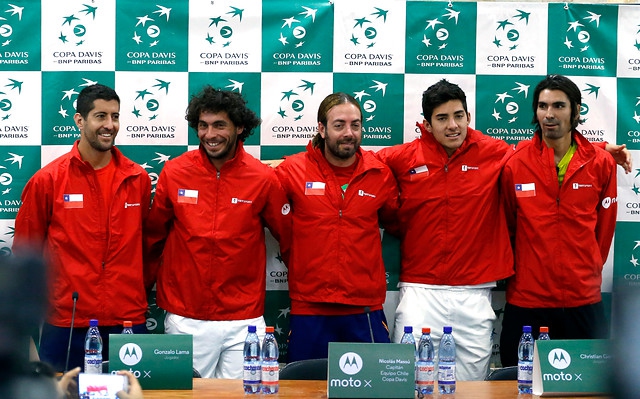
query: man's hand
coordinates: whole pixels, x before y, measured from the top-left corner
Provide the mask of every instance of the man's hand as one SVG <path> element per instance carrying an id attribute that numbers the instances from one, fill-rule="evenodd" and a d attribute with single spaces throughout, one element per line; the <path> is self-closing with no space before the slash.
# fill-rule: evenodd
<path id="1" fill-rule="evenodd" d="M 607 143 L 605 149 L 611 154 L 618 165 L 622 166 L 627 174 L 631 172 L 632 168 L 632 159 L 631 154 L 627 148 L 626 149 L 626 144 L 619 145 L 615 145 Z"/>
<path id="2" fill-rule="evenodd" d="M 116 373 L 120 375 L 125 375 L 128 379 L 128 392 L 122 391 L 117 392 L 118 399 L 143 399 L 143 392 L 141 387 L 138 381 L 134 375 L 130 372 L 125 370 L 121 370 Z"/>

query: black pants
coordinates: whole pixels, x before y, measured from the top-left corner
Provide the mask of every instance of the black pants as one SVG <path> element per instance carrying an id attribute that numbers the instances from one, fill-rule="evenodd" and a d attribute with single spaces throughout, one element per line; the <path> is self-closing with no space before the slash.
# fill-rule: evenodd
<path id="1" fill-rule="evenodd" d="M 548 326 L 551 339 L 604 339 L 609 337 L 609 326 L 604 314 L 604 309 L 602 301 L 594 304 L 570 308 L 524 308 L 506 303 L 505 308 L 500 339 L 500 356 L 503 367 L 518 365 L 518 345 L 524 325 L 531 325 L 533 337 L 537 338 L 540 326 Z"/>

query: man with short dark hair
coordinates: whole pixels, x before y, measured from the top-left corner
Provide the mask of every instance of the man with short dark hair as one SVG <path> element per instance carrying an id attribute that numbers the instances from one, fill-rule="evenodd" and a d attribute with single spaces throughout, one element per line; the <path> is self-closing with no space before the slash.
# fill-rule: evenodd
<path id="1" fill-rule="evenodd" d="M 142 224 L 148 213 L 151 190 L 150 178 L 141 167 L 124 156 L 114 145 L 119 128 L 120 100 L 115 91 L 107 86 L 97 84 L 84 88 L 79 94 L 74 119 L 81 135 L 70 152 L 56 159 L 34 174 L 25 187 L 22 196 L 22 205 L 17 215 L 13 250 L 18 254 L 33 251 L 44 256 L 47 262 L 49 282 L 49 313 L 43 326 L 40 342 L 40 359 L 49 363 L 58 371 L 64 371 L 65 367 L 75 293 L 77 293 L 77 306 L 69 360 L 69 370 L 83 365 L 85 335 L 91 319 L 97 319 L 104 344 L 103 359 L 108 361 L 109 333 L 121 333 L 123 320 L 131 320 L 136 333 L 146 333 L 145 316 L 147 304 L 143 280 L 142 249 Z"/>
<path id="2" fill-rule="evenodd" d="M 265 322 L 263 317 L 266 288 L 266 267 L 265 226 L 280 241 L 283 259 L 288 259 L 287 240 L 290 234 L 290 207 L 273 169 L 263 164 L 245 151 L 242 143 L 262 121 L 248 108 L 241 94 L 205 86 L 201 92 L 191 98 L 185 117 L 200 139 L 200 147 L 167 162 L 160 175 L 148 222 L 145 227 L 145 241 L 148 257 L 145 261 L 145 282 L 149 290 L 157 280 L 157 305 L 168 312 L 165 321 L 165 332 L 172 334 L 192 334 L 194 343 L 193 366 L 205 378 L 242 378 L 243 348 L 248 326 L 255 325 L 264 336 Z"/>
<path id="3" fill-rule="evenodd" d="M 582 339 L 605 338 L 609 335 L 601 297 L 602 270 L 608 255 L 615 228 L 617 212 L 617 192 L 616 163 L 610 154 L 592 144 L 575 129 L 580 122 L 581 92 L 572 80 L 560 75 L 549 75 L 536 86 L 533 97 L 533 122 L 537 128 L 532 140 L 519 143 L 516 152 L 506 164 L 502 174 L 502 188 L 507 216 L 514 246 L 515 264 L 515 275 L 508 281 L 500 350 L 503 366 L 517 365 L 517 348 L 523 325 L 531 325 L 536 332 L 541 325 L 548 326 L 553 339 Z"/>
<path id="4" fill-rule="evenodd" d="M 495 139 L 469 127 L 470 115 L 467 109 L 466 95 L 460 87 L 443 79 L 423 91 L 422 102 L 424 121 L 418 125 L 422 133 L 421 137 L 411 142 L 381 150 L 376 155 L 392 169 L 400 189 L 399 225 L 402 232 L 399 304 L 396 311 L 393 341 L 400 342 L 404 326 L 413 326 L 415 331 L 424 326 L 431 327 L 436 348 L 444 326 L 452 326 L 456 344 L 457 367 L 456 373 L 458 380 L 482 380 L 486 375 L 491 352 L 491 340 L 495 315 L 491 305 L 491 289 L 496 286 L 496 282 L 513 274 L 513 260 L 505 218 L 500 205 L 498 178 L 502 167 L 513 150 L 506 142 Z"/>

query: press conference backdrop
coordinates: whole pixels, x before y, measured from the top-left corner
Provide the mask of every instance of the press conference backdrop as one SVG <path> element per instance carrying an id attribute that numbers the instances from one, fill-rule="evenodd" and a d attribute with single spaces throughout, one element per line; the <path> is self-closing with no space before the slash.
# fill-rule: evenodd
<path id="1" fill-rule="evenodd" d="M 264 122 L 246 142 L 246 149 L 261 160 L 273 159 L 301 151 L 315 133 L 317 106 L 326 95 L 337 90 L 351 93 L 361 102 L 364 114 L 363 147 L 373 150 L 413 140 L 419 135 L 414 123 L 421 120 L 421 92 L 442 77 L 459 84 L 467 93 L 472 126 L 513 144 L 533 134 L 531 101 L 534 86 L 546 73 L 568 74 L 583 92 L 580 131 L 591 140 L 626 144 L 632 151 L 636 167 L 630 175 L 618 175 L 619 209 L 615 241 L 605 268 L 602 288 L 608 302 L 615 283 L 630 286 L 640 285 L 640 228 L 640 29 L 640 7 L 631 5 L 516 2 L 512 3 L 367 0 L 302 1 L 280 0 L 160 0 L 152 2 L 129 0 L 8 0 L 0 3 L 0 253 L 11 255 L 15 216 L 21 204 L 20 193 L 33 172 L 68 150 L 80 135 L 72 119 L 78 92 L 97 81 L 116 88 L 122 100 L 118 148 L 148 171 L 154 185 L 165 162 L 198 145 L 196 133 L 188 127 L 183 114 L 190 97 L 207 84 L 241 93 Z M 269 238 L 267 321 L 275 327 L 285 354 L 289 312 L 287 270 L 278 257 L 277 243 Z M 391 319 L 396 300 L 399 264 L 398 241 L 385 236 L 383 240 L 388 277 L 387 312 Z M 154 314 L 148 325 L 155 331 L 162 331 L 162 311 L 151 304 Z M 504 294 L 496 292 L 496 310 L 500 317 Z"/>

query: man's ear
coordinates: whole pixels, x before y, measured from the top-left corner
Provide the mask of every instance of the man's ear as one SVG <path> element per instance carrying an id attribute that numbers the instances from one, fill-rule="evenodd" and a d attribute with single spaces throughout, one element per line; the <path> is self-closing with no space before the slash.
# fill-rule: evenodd
<path id="1" fill-rule="evenodd" d="M 318 122 L 318 132 L 323 139 L 327 138 L 326 137 L 326 129 L 323 123 L 322 122 Z"/>

